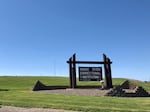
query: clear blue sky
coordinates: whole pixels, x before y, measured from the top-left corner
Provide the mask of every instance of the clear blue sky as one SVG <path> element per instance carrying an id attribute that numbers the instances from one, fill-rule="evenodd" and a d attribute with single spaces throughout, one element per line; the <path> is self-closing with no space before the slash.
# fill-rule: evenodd
<path id="1" fill-rule="evenodd" d="M 59 76 L 59 75 L 68 76 L 68 65 L 66 62 L 73 53 L 77 53 L 77 60 L 91 60 L 102 61 L 102 54 L 105 53 L 113 61 L 112 68 L 112 77 L 121 77 L 132 78 L 140 80 L 150 80 L 150 0 L 0 0 L 0 75 L 46 75 L 50 76 L 54 75 Z M 87 66 L 85 65 L 77 65 L 80 66 Z"/>

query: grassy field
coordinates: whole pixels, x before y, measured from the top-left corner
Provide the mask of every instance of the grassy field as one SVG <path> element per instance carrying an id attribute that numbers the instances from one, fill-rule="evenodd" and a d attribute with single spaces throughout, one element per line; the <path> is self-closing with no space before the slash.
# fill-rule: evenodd
<path id="1" fill-rule="evenodd" d="M 21 76 L 19 77 L 1 76 L 0 79 L 0 104 L 3 105 L 7 105 L 25 107 L 34 107 L 51 108 L 82 111 L 87 112 L 149 112 L 150 110 L 150 98 L 141 98 L 139 97 L 135 98 L 131 98 L 111 97 L 106 97 L 86 96 L 64 95 L 62 95 L 36 92 L 32 92 L 32 88 L 37 79 L 38 80 L 47 85 L 69 85 L 68 78 L 62 77 L 25 77 Z M 143 86 L 146 90 L 150 91 L 150 83 L 146 83 L 138 81 L 133 80 L 131 81 L 135 83 L 138 85 Z M 100 83 L 98 82 L 77 82 L 78 85 L 97 85 Z M 124 81 L 126 79 L 113 79 L 113 85 L 117 85 Z"/>

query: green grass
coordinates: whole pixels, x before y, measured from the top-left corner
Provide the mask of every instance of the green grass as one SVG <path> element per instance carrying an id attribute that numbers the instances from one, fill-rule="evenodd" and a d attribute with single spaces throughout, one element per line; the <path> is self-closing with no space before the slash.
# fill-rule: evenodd
<path id="1" fill-rule="evenodd" d="M 0 79 L 0 104 L 3 105 L 7 105 L 23 107 L 34 107 L 51 108 L 82 111 L 87 112 L 149 112 L 150 110 L 150 98 L 128 98 L 110 97 L 106 97 L 86 96 L 64 95 L 52 94 L 37 92 L 33 92 L 31 91 L 33 86 L 36 81 L 36 80 L 40 80 L 43 83 L 47 85 L 68 85 L 69 83 L 68 78 L 62 77 L 20 77 L 15 77 L 1 76 Z M 139 85 L 144 87 L 146 90 L 150 91 L 150 83 L 145 83 L 138 81 L 131 80 L 135 83 Z M 98 82 L 78 82 L 78 85 L 97 85 L 100 83 Z M 113 84 L 117 85 L 126 79 L 113 79 Z"/>

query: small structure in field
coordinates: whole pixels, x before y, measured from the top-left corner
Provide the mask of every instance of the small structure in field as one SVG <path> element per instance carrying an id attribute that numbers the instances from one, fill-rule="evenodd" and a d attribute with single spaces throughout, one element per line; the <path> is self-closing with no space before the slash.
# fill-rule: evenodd
<path id="1" fill-rule="evenodd" d="M 140 86 L 136 86 L 136 85 L 127 80 L 122 83 L 122 84 L 115 87 L 109 91 L 106 95 L 107 96 L 111 96 L 126 97 L 150 97 L 150 95 L 144 88 Z"/>

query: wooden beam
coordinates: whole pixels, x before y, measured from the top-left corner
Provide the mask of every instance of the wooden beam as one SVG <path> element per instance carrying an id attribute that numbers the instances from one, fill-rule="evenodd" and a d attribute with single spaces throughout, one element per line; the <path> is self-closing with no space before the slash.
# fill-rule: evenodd
<path id="1" fill-rule="evenodd" d="M 112 62 L 106 62 L 94 61 L 75 61 L 76 64 L 112 64 Z M 67 63 L 73 63 L 73 61 L 67 61 Z"/>

